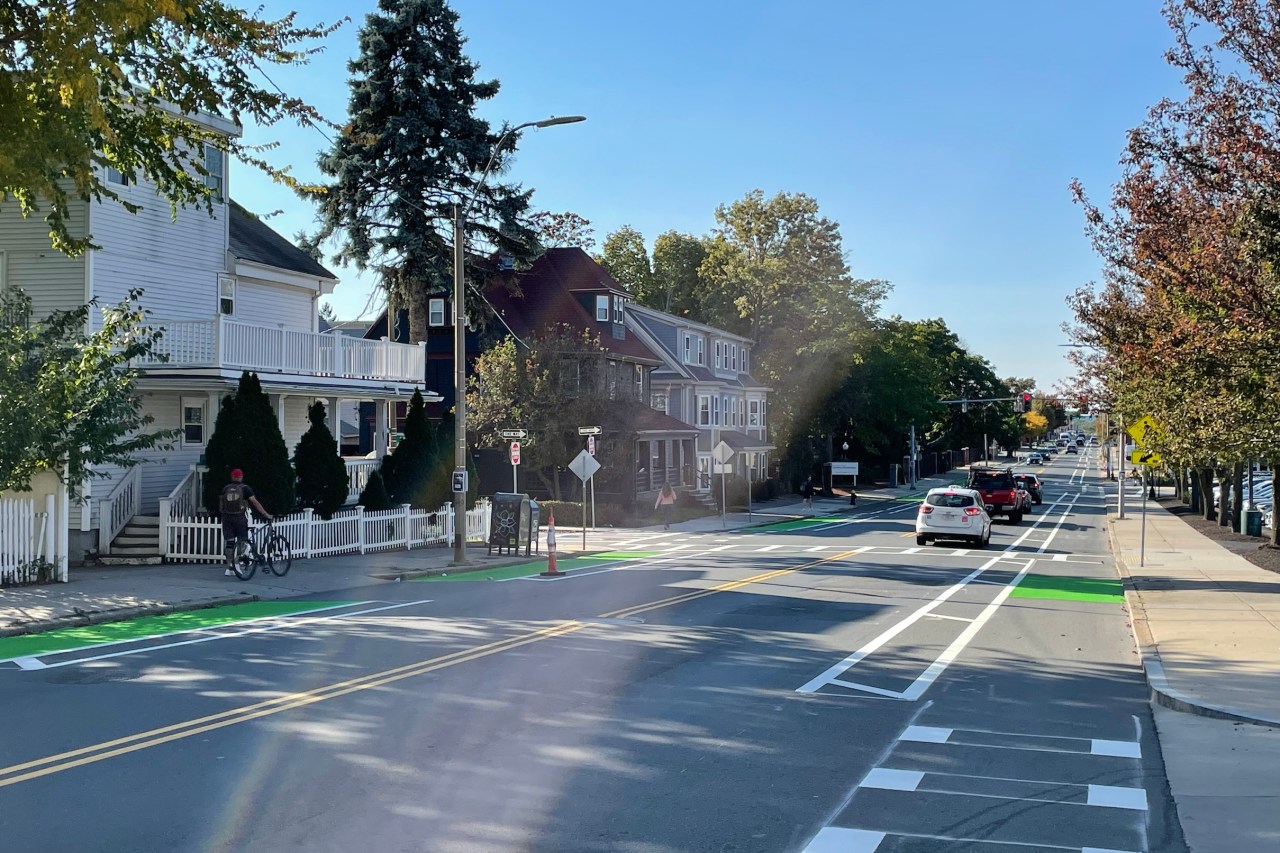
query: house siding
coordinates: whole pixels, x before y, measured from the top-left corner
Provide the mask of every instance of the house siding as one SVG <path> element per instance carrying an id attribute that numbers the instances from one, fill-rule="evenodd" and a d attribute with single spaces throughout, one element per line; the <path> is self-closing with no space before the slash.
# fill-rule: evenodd
<path id="1" fill-rule="evenodd" d="M 218 276 L 226 271 L 228 241 L 226 204 L 214 204 L 212 217 L 202 207 L 179 209 L 175 220 L 167 203 L 155 196 L 154 187 L 145 181 L 137 185 L 118 188 L 123 196 L 144 207 L 134 215 L 117 203 L 94 204 L 89 222 L 95 242 L 103 248 L 94 252 L 92 292 L 101 304 L 108 305 L 124 300 L 131 288 L 143 288 L 142 305 L 150 309 L 158 320 L 214 317 L 218 309 Z"/>
<path id="2" fill-rule="evenodd" d="M 235 319 L 247 322 L 269 325 L 310 332 L 314 330 L 317 309 L 314 292 L 300 288 L 250 281 L 240 278 L 237 283 Z"/>
<path id="3" fill-rule="evenodd" d="M 49 229 L 41 212 L 24 219 L 17 203 L 9 199 L 0 203 L 0 253 L 4 253 L 4 281 L 0 283 L 8 288 L 21 287 L 33 300 L 33 311 L 37 317 L 43 317 L 55 310 L 72 310 L 86 303 L 87 257 L 70 258 L 52 248 Z M 88 204 L 74 199 L 69 202 L 68 226 L 72 234 L 83 235 L 87 231 Z"/>

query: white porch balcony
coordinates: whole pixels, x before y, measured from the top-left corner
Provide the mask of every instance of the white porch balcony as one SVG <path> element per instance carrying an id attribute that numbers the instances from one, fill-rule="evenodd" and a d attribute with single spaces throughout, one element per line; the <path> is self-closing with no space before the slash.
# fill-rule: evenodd
<path id="1" fill-rule="evenodd" d="M 323 377 L 420 383 L 425 380 L 425 344 L 412 345 L 347 337 L 339 334 L 322 334 L 236 320 L 219 315 L 209 319 L 153 320 L 152 324 L 165 330 L 152 356 L 135 360 L 136 367 L 195 368 L 224 368 Z"/>

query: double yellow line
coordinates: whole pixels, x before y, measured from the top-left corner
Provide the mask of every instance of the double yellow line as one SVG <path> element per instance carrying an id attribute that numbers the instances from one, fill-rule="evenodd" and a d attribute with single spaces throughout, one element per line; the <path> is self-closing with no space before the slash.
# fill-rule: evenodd
<path id="1" fill-rule="evenodd" d="M 526 645 L 570 634 L 594 626 L 590 621 L 569 620 L 545 628 L 307 691 L 295 693 L 52 755 L 0 768 L 0 788 L 12 785 L 245 722 L 385 685 L 500 653 Z M 856 552 L 848 551 L 788 568 L 773 571 L 695 591 L 602 614 L 598 618 L 622 618 L 762 582 L 849 556 Z"/>

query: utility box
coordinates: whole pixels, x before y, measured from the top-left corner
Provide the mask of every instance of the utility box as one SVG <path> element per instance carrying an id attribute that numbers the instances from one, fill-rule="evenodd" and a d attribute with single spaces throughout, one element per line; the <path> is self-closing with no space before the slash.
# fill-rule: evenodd
<path id="1" fill-rule="evenodd" d="M 899 471 L 901 466 L 897 464 L 890 464 L 888 467 L 888 486 L 891 488 L 899 486 Z"/>
<path id="2" fill-rule="evenodd" d="M 491 512 L 488 545 L 488 554 L 500 553 L 518 554 L 523 543 L 527 555 L 531 525 L 530 497 L 525 493 L 500 493 L 494 494 Z"/>
<path id="3" fill-rule="evenodd" d="M 1258 537 L 1262 537 L 1262 511 L 1254 509 L 1248 509 L 1243 512 L 1243 524 L 1246 535 Z"/>

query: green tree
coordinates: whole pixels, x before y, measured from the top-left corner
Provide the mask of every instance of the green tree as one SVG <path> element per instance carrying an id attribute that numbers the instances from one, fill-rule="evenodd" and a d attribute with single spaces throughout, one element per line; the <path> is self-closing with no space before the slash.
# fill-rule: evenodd
<path id="1" fill-rule="evenodd" d="M 656 238 L 653 249 L 653 275 L 655 282 L 655 295 L 661 295 L 661 304 L 648 305 L 672 314 L 699 320 L 703 318 L 704 283 L 700 271 L 708 253 L 702 239 L 672 230 L 663 233 Z"/>
<path id="2" fill-rule="evenodd" d="M 384 479 L 380 471 L 374 470 L 370 475 L 365 487 L 359 496 L 358 503 L 368 512 L 384 511 L 393 508 L 393 504 L 385 486 Z"/>
<path id="3" fill-rule="evenodd" d="M 311 425 L 295 447 L 293 463 L 297 476 L 297 497 L 299 506 L 312 508 L 323 518 L 329 518 L 346 503 L 349 481 L 346 465 L 339 452 L 337 443 L 325 422 L 326 413 L 324 403 L 317 401 L 308 409 L 308 417 Z"/>
<path id="4" fill-rule="evenodd" d="M 639 304 L 657 308 L 662 308 L 662 295 L 656 292 L 653 270 L 646 245 L 642 234 L 628 224 L 606 236 L 601 253 L 597 260 L 614 279 L 631 293 Z"/>
<path id="5" fill-rule="evenodd" d="M 135 213 L 139 208 L 102 179 L 101 167 L 110 166 L 134 181 L 144 175 L 173 206 L 201 205 L 210 211 L 213 189 L 206 181 L 205 144 L 213 145 L 295 187 L 287 168 L 274 167 L 261 157 L 261 150 L 195 124 L 186 117 L 201 113 L 222 116 L 240 125 L 249 117 L 260 126 L 282 121 L 321 122 L 320 116 L 303 102 L 259 81 L 270 66 L 304 65 L 313 49 L 305 44 L 328 35 L 334 27 L 297 27 L 293 14 L 271 21 L 218 0 L 97 0 L 91 3 L 60 0 L 0 0 L 0 145 L 0 200 L 13 195 L 25 216 L 44 211 L 54 249 L 77 255 L 92 245 L 91 237 L 71 235 L 67 222 L 71 199 L 111 199 Z"/>
<path id="6" fill-rule="evenodd" d="M 147 325 L 147 314 L 137 306 L 141 291 L 131 291 L 127 300 L 102 312 L 102 326 L 90 335 L 86 331 L 93 303 L 71 311 L 57 311 L 33 323 L 31 300 L 17 287 L 0 295 L 0 490 L 25 489 L 39 470 L 55 470 L 75 494 L 92 475 L 92 466 L 109 464 L 129 467 L 137 464 L 137 452 L 161 446 L 175 434 L 170 431 L 145 432 L 152 419 L 143 414 L 135 390 L 136 371 L 127 368 L 131 360 L 151 354 L 162 333 Z"/>
<path id="7" fill-rule="evenodd" d="M 245 482 L 253 488 L 258 499 L 267 511 L 275 515 L 290 513 L 296 505 L 296 478 L 276 416 L 256 374 L 247 371 L 242 374 L 235 394 L 224 400 L 205 454 L 209 470 L 205 478 L 203 499 L 206 508 L 212 515 L 218 511 L 218 493 L 230 480 L 230 471 L 239 467 L 244 473 Z"/>
<path id="8" fill-rule="evenodd" d="M 500 175 L 519 137 L 512 134 L 498 151 L 501 135 L 475 114 L 478 105 L 498 94 L 497 80 L 476 81 L 477 65 L 463 53 L 464 40 L 457 29 L 458 15 L 442 0 L 378 0 L 378 10 L 368 16 L 359 34 L 359 54 L 350 63 L 349 123 L 318 165 L 330 182 L 320 203 L 321 226 L 316 239 L 338 238 L 337 262 L 376 271 L 389 299 L 408 310 L 410 340 L 428 339 L 428 298 L 451 290 L 453 275 L 453 207 L 478 192 L 464 231 L 490 248 L 524 263 L 537 253 L 537 235 L 525 220 L 531 192 L 493 178 L 478 189 L 478 174 L 489 162 Z M 477 279 L 478 272 L 469 268 L 466 275 Z"/>
<path id="9" fill-rule="evenodd" d="M 543 211 L 533 214 L 530 218 L 530 222 L 537 232 L 540 245 L 544 248 L 576 247 L 590 253 L 594 247 L 595 242 L 590 221 L 576 213 L 570 212 L 555 213 Z"/>
<path id="10" fill-rule="evenodd" d="M 397 504 L 409 504 L 419 507 L 428 507 L 426 491 L 430 484 L 434 459 L 436 455 L 436 439 L 433 427 L 426 414 L 424 399 L 416 388 L 409 404 L 403 431 L 403 438 L 392 453 L 385 458 L 380 466 L 385 484 L 393 502 Z"/>

